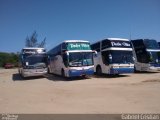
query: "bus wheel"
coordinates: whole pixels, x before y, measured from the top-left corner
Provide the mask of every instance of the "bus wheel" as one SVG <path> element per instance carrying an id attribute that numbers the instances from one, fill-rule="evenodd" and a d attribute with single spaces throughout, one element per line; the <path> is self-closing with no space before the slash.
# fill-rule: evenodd
<path id="1" fill-rule="evenodd" d="M 48 74 L 50 74 L 50 70 L 48 66 L 48 71 L 47 69 Z"/>
<path id="2" fill-rule="evenodd" d="M 61 73 L 62 77 L 65 77 L 65 74 L 63 69 L 62 68 Z"/>
<path id="3" fill-rule="evenodd" d="M 102 75 L 102 70 L 100 66 L 97 66 L 96 71 L 97 76 L 98 75 Z"/>
<path id="4" fill-rule="evenodd" d="M 135 65 L 134 67 L 134 71 L 135 73 L 139 73 L 140 71 L 136 69 Z"/>

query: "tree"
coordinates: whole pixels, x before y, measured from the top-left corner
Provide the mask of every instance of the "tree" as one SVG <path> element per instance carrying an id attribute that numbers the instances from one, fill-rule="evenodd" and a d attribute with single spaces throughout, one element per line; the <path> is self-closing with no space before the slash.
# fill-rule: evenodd
<path id="1" fill-rule="evenodd" d="M 40 43 L 38 43 L 37 36 L 38 36 L 35 30 L 32 35 L 30 36 L 32 37 L 28 37 L 27 35 L 25 45 L 27 47 L 45 47 L 46 42 L 46 38 L 44 38 L 44 40 Z"/>
<path id="2" fill-rule="evenodd" d="M 11 63 L 15 65 L 16 67 L 18 64 L 18 54 L 14 53 L 6 53 L 0 52 L 0 67 L 2 67 L 7 63 Z"/>
<path id="3" fill-rule="evenodd" d="M 40 43 L 38 47 L 45 47 L 46 42 L 46 38 L 44 38 L 44 40 Z"/>
<path id="4" fill-rule="evenodd" d="M 31 47 L 36 47 L 38 45 L 37 41 L 38 43 L 37 36 L 38 36 L 35 30 L 30 39 L 31 45 Z"/>
<path id="5" fill-rule="evenodd" d="M 27 47 L 30 47 L 31 45 L 31 43 L 29 37 L 27 35 L 26 42 L 25 46 Z"/>

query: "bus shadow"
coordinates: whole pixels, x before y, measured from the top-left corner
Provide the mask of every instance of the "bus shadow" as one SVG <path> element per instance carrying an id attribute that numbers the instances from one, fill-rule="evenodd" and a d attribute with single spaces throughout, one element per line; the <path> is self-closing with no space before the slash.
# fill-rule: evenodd
<path id="1" fill-rule="evenodd" d="M 130 76 L 130 74 L 126 74 L 128 75 L 124 74 L 112 75 L 107 74 L 97 75 L 95 73 L 94 77 L 97 78 L 115 78 L 128 77 Z"/>
<path id="2" fill-rule="evenodd" d="M 74 77 L 70 78 L 64 77 L 58 75 L 52 74 L 49 74 L 45 75 L 45 78 L 49 79 L 47 80 L 56 81 L 76 81 L 80 80 L 91 79 L 88 77 L 84 77 L 86 78 L 82 77 Z"/>
<path id="3" fill-rule="evenodd" d="M 136 74 L 153 74 L 160 73 L 160 71 L 148 72 L 150 71 L 137 71 L 133 73 Z"/>
<path id="4" fill-rule="evenodd" d="M 17 73 L 12 75 L 12 80 L 15 81 L 23 81 L 30 80 L 34 80 L 42 78 L 45 78 L 42 76 L 30 77 L 24 78 L 20 75 Z"/>

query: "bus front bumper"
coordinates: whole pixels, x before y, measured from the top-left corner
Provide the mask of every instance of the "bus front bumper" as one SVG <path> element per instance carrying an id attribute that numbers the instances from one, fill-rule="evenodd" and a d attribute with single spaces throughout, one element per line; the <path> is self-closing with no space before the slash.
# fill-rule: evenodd
<path id="1" fill-rule="evenodd" d="M 92 75 L 94 74 L 94 68 L 89 68 L 89 69 L 75 70 L 73 69 L 69 70 L 69 77 L 81 76 Z"/>
<path id="2" fill-rule="evenodd" d="M 129 73 L 133 73 L 134 71 L 134 67 L 130 67 L 132 68 L 111 68 L 110 70 L 110 74 L 118 74 Z"/>
<path id="3" fill-rule="evenodd" d="M 160 71 L 160 67 L 156 67 L 152 66 L 148 68 L 149 70 L 147 71 L 152 71 L 152 72 L 156 71 Z"/>
<path id="4" fill-rule="evenodd" d="M 32 69 L 34 70 L 30 69 L 24 69 L 23 73 L 22 74 L 23 77 L 29 77 L 38 76 L 42 76 L 46 74 L 47 74 L 47 69 Z"/>
<path id="5" fill-rule="evenodd" d="M 149 71 L 160 71 L 160 64 L 156 63 L 158 64 L 151 63 L 149 67 Z"/>

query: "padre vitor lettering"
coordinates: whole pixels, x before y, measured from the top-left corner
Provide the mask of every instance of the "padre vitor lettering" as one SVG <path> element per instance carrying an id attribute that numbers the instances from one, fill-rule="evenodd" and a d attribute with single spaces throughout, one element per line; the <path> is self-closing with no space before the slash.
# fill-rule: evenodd
<path id="1" fill-rule="evenodd" d="M 119 42 L 111 42 L 112 46 L 121 46 L 123 45 Z"/>
<path id="2" fill-rule="evenodd" d="M 76 44 L 70 44 L 71 46 L 71 48 L 77 48 L 81 46 L 77 44 Z"/>
<path id="3" fill-rule="evenodd" d="M 112 46 L 124 46 L 129 47 L 131 45 L 129 43 L 123 42 L 122 43 L 118 42 L 111 42 Z"/>

